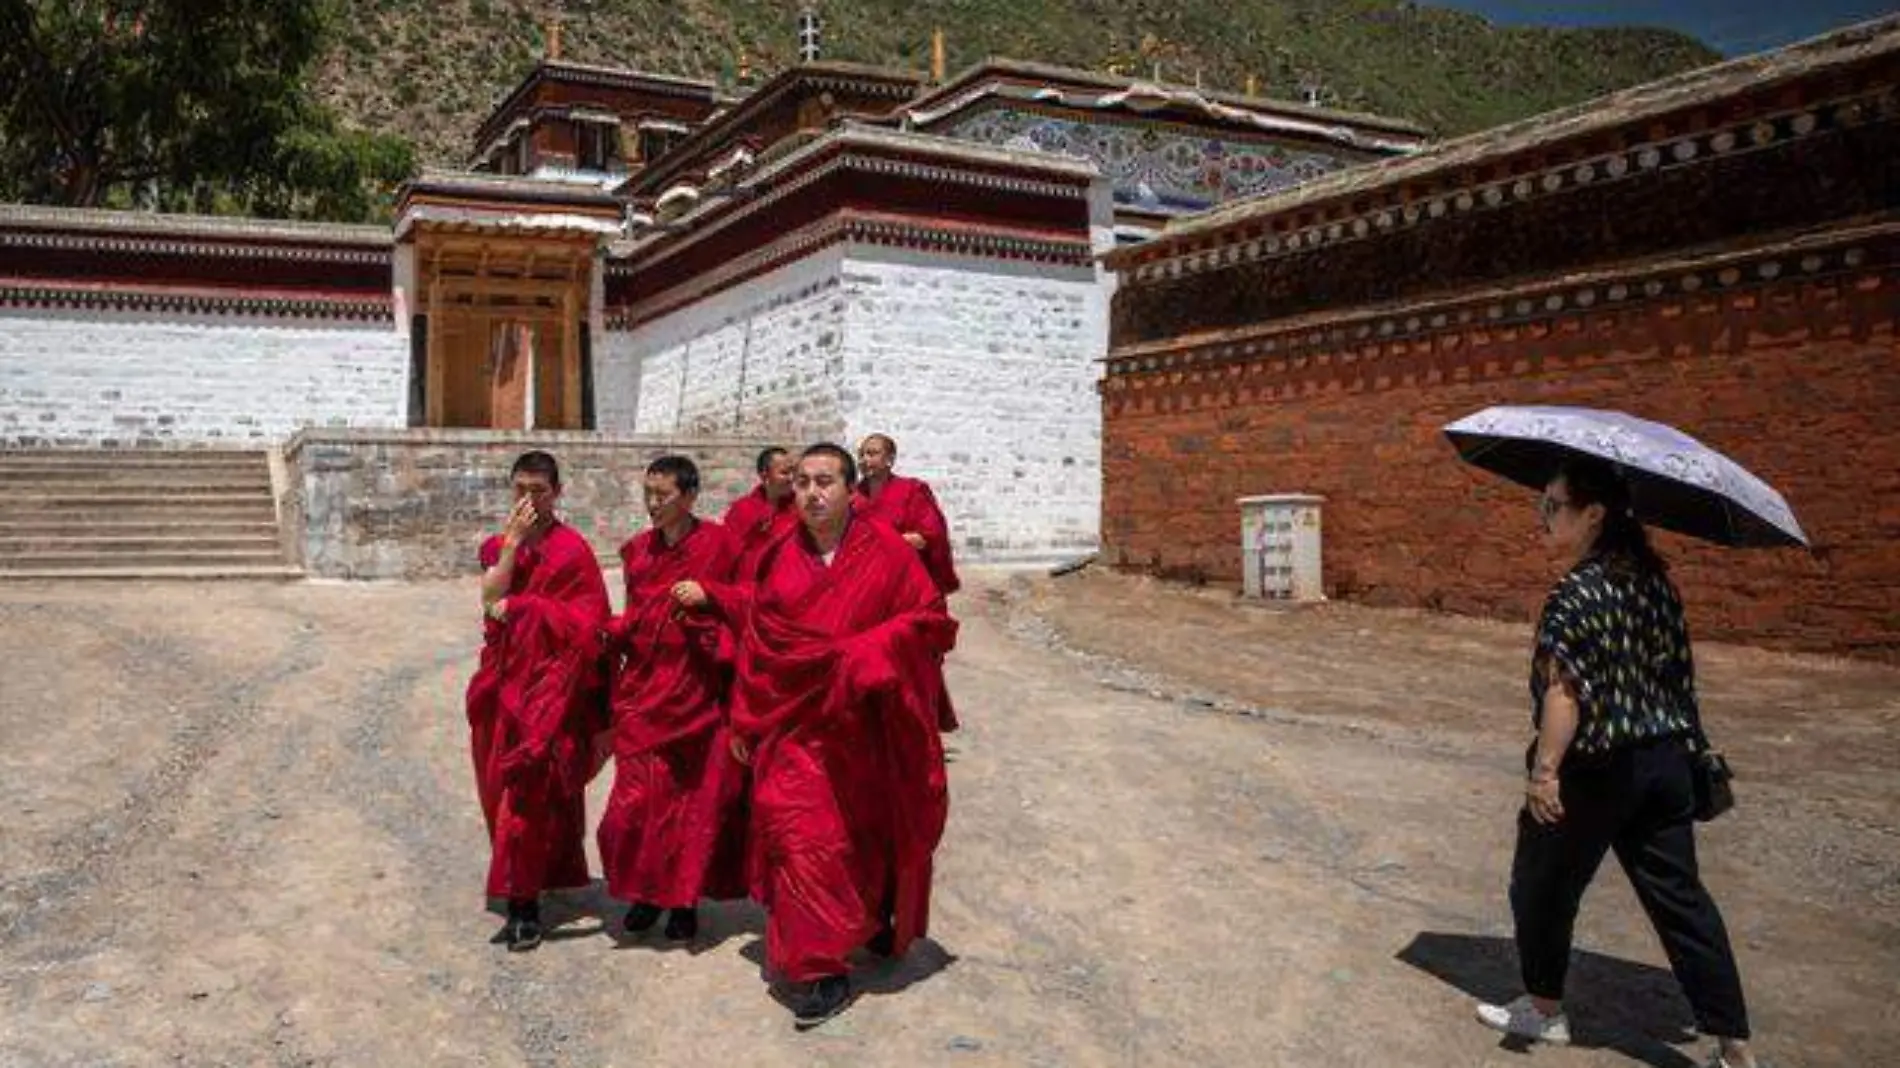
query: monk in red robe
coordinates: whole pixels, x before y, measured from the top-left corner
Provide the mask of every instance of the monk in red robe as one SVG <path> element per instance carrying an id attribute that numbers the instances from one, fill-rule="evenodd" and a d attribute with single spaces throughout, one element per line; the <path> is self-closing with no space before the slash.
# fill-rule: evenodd
<path id="1" fill-rule="evenodd" d="M 858 461 L 861 477 L 854 494 L 853 507 L 860 513 L 886 522 L 920 553 L 932 579 L 946 597 L 958 591 L 961 585 L 955 568 L 947 521 L 927 481 L 894 474 L 897 451 L 895 440 L 884 434 L 871 434 L 860 443 Z"/>
<path id="2" fill-rule="evenodd" d="M 721 523 L 738 542 L 742 556 L 754 553 L 773 538 L 790 530 L 798 522 L 792 485 L 795 463 L 784 447 L 770 446 L 760 452 L 756 460 L 758 483 L 751 492 L 733 501 L 722 516 Z"/>
<path id="3" fill-rule="evenodd" d="M 961 588 L 955 568 L 947 521 L 927 482 L 893 473 L 898 449 L 892 437 L 873 433 L 860 442 L 858 459 L 861 479 L 851 501 L 857 513 L 887 523 L 920 553 L 933 581 L 946 598 Z M 947 692 L 941 697 L 941 731 L 954 732 L 959 724 Z"/>
<path id="4" fill-rule="evenodd" d="M 751 762 L 754 785 L 748 872 L 755 897 L 767 911 L 768 970 L 804 988 L 795 1007 L 797 1026 L 812 1027 L 841 1011 L 852 995 L 846 956 L 858 947 L 896 956 L 927 931 L 933 855 L 945 825 L 948 805 L 943 751 L 938 729 L 942 657 L 954 644 L 957 626 L 918 554 L 891 527 L 854 516 L 849 502 L 857 474 L 850 454 L 825 443 L 804 451 L 794 480 L 803 525 L 765 548 L 757 560 L 756 583 L 737 587 L 751 602 L 743 613 L 732 707 L 735 755 Z"/>
<path id="5" fill-rule="evenodd" d="M 591 737 L 602 726 L 599 632 L 612 610 L 595 553 L 582 535 L 556 518 L 554 509 L 560 490 L 558 465 L 552 455 L 534 450 L 519 457 L 510 472 L 516 504 L 503 533 L 486 539 L 479 550 L 485 623 L 480 663 L 467 688 L 466 705 L 477 790 L 492 845 L 486 893 L 508 901 L 508 919 L 499 939 L 511 950 L 532 950 L 541 940 L 539 897 L 544 890 L 579 888 L 591 884 L 584 849 L 584 790 L 597 766 L 591 759 Z"/>
<path id="6" fill-rule="evenodd" d="M 698 933 L 698 899 L 745 897 L 742 808 L 745 770 L 732 755 L 725 708 L 732 670 L 732 636 L 705 589 L 730 583 L 739 545 L 720 524 L 692 514 L 701 482 L 697 466 L 684 456 L 663 456 L 647 466 L 643 489 L 652 527 L 628 540 L 621 549 L 626 587 L 625 611 L 609 626 L 610 659 L 624 652 L 625 664 L 616 672 L 612 693 L 614 784 L 597 837 L 610 895 L 633 903 L 623 922 L 629 934 L 645 933 L 669 909 L 665 938 L 688 942 Z"/>

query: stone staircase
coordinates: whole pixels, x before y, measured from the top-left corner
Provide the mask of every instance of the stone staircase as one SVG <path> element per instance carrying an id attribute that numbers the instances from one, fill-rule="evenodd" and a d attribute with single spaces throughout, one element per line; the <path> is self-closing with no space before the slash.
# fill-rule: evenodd
<path id="1" fill-rule="evenodd" d="M 280 545 L 267 454 L 259 451 L 162 450 L 0 449 L 0 581 L 94 579 L 287 579 L 301 576 L 301 570 L 287 564 Z"/>

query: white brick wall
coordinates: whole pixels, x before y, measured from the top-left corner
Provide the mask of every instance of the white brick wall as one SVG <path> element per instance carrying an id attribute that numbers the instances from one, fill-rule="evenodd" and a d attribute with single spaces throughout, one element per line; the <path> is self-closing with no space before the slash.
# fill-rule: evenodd
<path id="1" fill-rule="evenodd" d="M 604 329 L 595 333 L 592 347 L 596 428 L 607 431 L 630 432 L 635 428 L 640 375 L 638 334 Z"/>
<path id="2" fill-rule="evenodd" d="M 311 324 L 255 318 L 196 317 L 94 312 L 0 312 L 0 444 L 106 445 L 145 442 L 258 446 L 275 443 L 306 426 L 393 427 L 406 424 L 408 341 L 389 324 Z"/>
<path id="3" fill-rule="evenodd" d="M 624 368 L 630 361 L 638 364 L 634 424 L 608 423 L 608 411 L 618 416 L 628 406 L 623 394 L 601 404 L 601 427 L 641 432 L 782 437 L 793 441 L 840 432 L 839 385 L 844 367 L 840 350 L 844 304 L 839 285 L 844 253 L 836 249 L 795 262 L 622 335 L 610 335 L 612 389 L 619 391 L 636 375 Z"/>
<path id="4" fill-rule="evenodd" d="M 850 443 L 876 431 L 891 435 L 900 444 L 897 470 L 930 482 L 948 517 L 961 558 L 992 561 L 1045 560 L 1088 552 L 1099 543 L 1101 403 L 1095 389 L 1107 343 L 1107 292 L 1090 268 L 1065 268 L 927 255 L 867 247 L 854 250 L 845 267 L 845 405 Z"/>
<path id="5" fill-rule="evenodd" d="M 1092 268 L 1065 268 L 849 245 L 809 258 L 625 334 L 608 335 L 597 370 L 602 427 L 651 433 L 734 434 L 780 438 L 790 447 L 826 438 L 851 446 L 866 433 L 886 432 L 900 442 L 899 471 L 929 480 L 947 511 L 962 559 L 1044 561 L 1090 551 L 1098 544 L 1100 497 L 1100 400 L 1094 388 L 1106 350 L 1108 285 Z"/>

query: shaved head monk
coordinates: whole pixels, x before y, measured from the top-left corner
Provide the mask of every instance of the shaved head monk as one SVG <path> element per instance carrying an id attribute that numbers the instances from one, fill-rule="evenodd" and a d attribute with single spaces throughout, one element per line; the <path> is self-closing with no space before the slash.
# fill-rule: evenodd
<path id="1" fill-rule="evenodd" d="M 920 553 L 931 577 L 947 598 L 961 587 L 955 568 L 947 521 L 929 485 L 922 480 L 895 474 L 897 446 L 893 438 L 880 433 L 867 436 L 859 445 L 858 460 L 861 477 L 854 494 L 853 505 L 861 513 L 888 523 Z"/>
<path id="2" fill-rule="evenodd" d="M 927 482 L 894 473 L 898 447 L 892 438 L 883 434 L 871 434 L 860 442 L 858 456 L 861 477 L 852 498 L 856 513 L 889 525 L 917 550 L 934 582 L 946 598 L 960 589 L 949 538 L 947 521 Z M 947 732 L 957 730 L 958 723 L 953 704 L 946 693 L 941 702 L 941 729 Z"/>
<path id="3" fill-rule="evenodd" d="M 612 610 L 596 556 L 584 537 L 555 517 L 561 487 L 558 465 L 550 454 L 532 450 L 516 459 L 510 474 L 515 504 L 501 534 L 488 537 L 479 548 L 485 635 L 479 665 L 466 690 L 466 705 L 477 790 L 491 842 L 487 895 L 506 900 L 508 919 L 498 939 L 515 951 L 532 949 L 542 940 L 539 900 L 543 890 L 586 887 L 590 882 L 584 847 L 584 789 L 596 769 L 589 742 L 600 726 L 599 631 Z"/>
<path id="4" fill-rule="evenodd" d="M 758 483 L 751 492 L 733 501 L 722 516 L 721 523 L 738 543 L 742 554 L 754 552 L 774 537 L 791 529 L 797 522 L 792 484 L 796 462 L 785 448 L 771 445 L 760 452 L 756 459 Z"/>
<path id="5" fill-rule="evenodd" d="M 739 545 L 721 524 L 694 516 L 701 475 L 690 458 L 664 455 L 645 468 L 644 493 L 651 526 L 621 546 L 626 609 L 608 628 L 610 660 L 625 659 L 614 673 L 612 700 L 614 783 L 597 837 L 610 895 L 633 903 L 622 924 L 629 934 L 645 933 L 669 909 L 664 935 L 670 941 L 691 941 L 698 929 L 696 905 L 700 898 L 744 898 L 742 807 L 745 769 L 732 755 L 725 717 L 732 661 L 731 633 L 707 590 L 731 582 Z"/>
<path id="6" fill-rule="evenodd" d="M 948 804 L 938 724 L 942 657 L 954 645 L 957 626 L 916 550 L 887 525 L 854 517 L 850 499 L 858 476 L 852 456 L 837 445 L 820 444 L 803 451 L 794 480 L 801 525 L 760 553 L 743 618 L 731 714 L 735 755 L 751 762 L 754 785 L 749 870 L 754 896 L 767 911 L 767 966 L 774 977 L 798 985 L 794 1018 L 799 1029 L 815 1026 L 842 1010 L 852 997 L 847 955 L 862 946 L 879 955 L 898 956 L 927 931 L 933 856 L 945 825 Z"/>

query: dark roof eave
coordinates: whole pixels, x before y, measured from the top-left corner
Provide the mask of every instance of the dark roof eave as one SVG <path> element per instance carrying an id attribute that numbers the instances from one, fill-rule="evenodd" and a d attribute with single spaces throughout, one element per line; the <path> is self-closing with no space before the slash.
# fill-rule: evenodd
<path id="1" fill-rule="evenodd" d="M 619 209 L 621 201 L 613 194 L 597 188 L 511 176 L 490 176 L 475 171 L 450 174 L 426 174 L 403 184 L 397 195 L 398 208 L 407 204 L 417 195 L 446 195 L 479 197 L 488 199 L 569 205 L 579 207 Z"/>
<path id="2" fill-rule="evenodd" d="M 988 78 L 1015 76 L 1106 89 L 1128 89 L 1140 84 L 1158 85 L 1168 89 L 1193 91 L 1209 101 L 1283 117 L 1351 125 L 1375 131 L 1425 138 L 1432 135 L 1428 128 L 1410 120 L 1377 114 L 1309 106 L 1296 102 L 1117 75 L 1002 57 L 991 57 L 965 69 L 907 106 L 918 110 L 940 103 Z"/>
<path id="3" fill-rule="evenodd" d="M 644 88 L 677 95 L 704 99 L 708 104 L 716 103 L 717 85 L 709 81 L 652 73 L 629 68 L 620 68 L 558 60 L 540 59 L 479 124 L 475 133 L 475 151 L 479 153 L 493 138 L 532 90 L 544 81 L 566 81 L 572 83 L 609 83 L 632 89 Z"/>
<path id="4" fill-rule="evenodd" d="M 912 91 L 926 83 L 924 73 L 900 69 L 841 62 L 819 62 L 789 67 L 774 76 L 738 104 L 705 123 L 653 165 L 646 167 L 633 177 L 626 188 L 632 195 L 652 195 L 659 192 L 685 169 L 686 162 L 731 136 L 733 131 L 799 82 L 816 77 L 842 77 L 881 82 L 895 88 L 908 86 Z"/>
<path id="5" fill-rule="evenodd" d="M 1827 70 L 1836 70 L 1879 57 L 1900 56 L 1900 14 L 1869 21 L 1776 50 L 1719 62 L 1430 146 L 1414 154 L 1349 168 L 1293 188 L 1235 201 L 1179 221 L 1144 246 L 1108 252 L 1104 260 L 1114 270 L 1182 243 L 1201 240 L 1233 228 L 1320 204 L 1388 189 L 1449 171 L 1468 169 L 1574 142 L 1742 96 L 1770 96 L 1783 87 Z"/>

